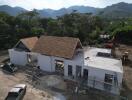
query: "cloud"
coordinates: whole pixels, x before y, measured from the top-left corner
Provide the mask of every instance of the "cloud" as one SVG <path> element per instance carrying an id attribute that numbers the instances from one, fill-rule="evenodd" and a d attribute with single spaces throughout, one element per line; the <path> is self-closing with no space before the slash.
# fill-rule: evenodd
<path id="1" fill-rule="evenodd" d="M 125 1 L 124 2 L 132 3 L 132 0 L 0 0 L 0 5 L 9 5 L 14 7 L 15 6 L 19 6 L 24 8 L 30 10 L 34 8 L 39 9 L 48 8 L 55 9 L 59 9 L 63 7 L 67 7 L 75 5 L 83 5 L 87 6 L 100 7 L 101 7 L 101 8 L 112 4 L 114 3 L 121 2 Z"/>
<path id="2" fill-rule="evenodd" d="M 35 8 L 37 9 L 48 8 L 56 9 L 59 8 L 64 5 L 64 4 L 63 0 L 0 0 L 0 4 L 3 5 L 9 5 L 15 7 L 13 6 L 18 6 L 23 7 L 29 10 Z"/>

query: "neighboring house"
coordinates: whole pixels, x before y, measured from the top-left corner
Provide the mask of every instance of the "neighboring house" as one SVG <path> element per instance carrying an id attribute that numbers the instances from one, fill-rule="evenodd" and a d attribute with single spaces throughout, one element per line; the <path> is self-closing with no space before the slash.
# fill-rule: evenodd
<path id="1" fill-rule="evenodd" d="M 105 91 L 110 92 L 114 94 L 119 94 L 120 92 L 122 81 L 123 74 L 123 70 L 121 60 L 117 60 L 113 58 L 112 58 L 110 49 L 90 48 L 83 48 L 81 43 L 79 39 L 77 38 L 65 37 L 45 36 L 41 36 L 38 40 L 36 37 L 23 39 L 18 42 L 16 46 L 12 49 L 9 49 L 9 51 L 10 61 L 15 64 L 20 65 L 25 65 L 29 63 L 33 63 L 36 62 L 36 66 L 39 66 L 42 70 L 50 72 L 56 72 L 59 74 L 64 75 L 65 78 L 79 82 L 81 84 L 94 88 Z"/>

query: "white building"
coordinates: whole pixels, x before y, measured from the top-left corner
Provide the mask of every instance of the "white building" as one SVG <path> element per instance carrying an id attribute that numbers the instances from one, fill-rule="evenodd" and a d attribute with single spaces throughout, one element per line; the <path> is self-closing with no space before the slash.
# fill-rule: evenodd
<path id="1" fill-rule="evenodd" d="M 122 64 L 120 60 L 113 59 L 111 56 L 111 50 L 107 49 L 91 48 L 82 48 L 81 41 L 77 38 L 65 37 L 45 36 L 41 36 L 38 40 L 36 37 L 32 38 L 28 38 L 20 40 L 14 48 L 9 50 L 10 61 L 15 64 L 20 65 L 27 65 L 25 64 L 36 62 L 37 66 L 40 66 L 41 69 L 45 71 L 52 72 L 56 72 L 60 74 L 65 76 L 67 79 L 79 81 L 90 87 L 105 91 L 110 92 L 114 94 L 119 94 L 122 82 L 123 72 Z"/>

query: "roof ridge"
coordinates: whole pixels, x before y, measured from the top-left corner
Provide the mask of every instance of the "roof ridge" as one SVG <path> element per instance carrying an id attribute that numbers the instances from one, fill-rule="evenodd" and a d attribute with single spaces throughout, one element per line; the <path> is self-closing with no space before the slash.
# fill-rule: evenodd
<path id="1" fill-rule="evenodd" d="M 32 37 L 28 37 L 20 39 L 21 40 L 33 38 L 39 38 L 36 36 Z"/>
<path id="2" fill-rule="evenodd" d="M 51 37 L 64 38 L 69 38 L 76 39 L 80 39 L 76 37 L 74 37 L 62 36 L 58 36 L 46 35 L 41 35 L 40 38 L 43 37 Z"/>

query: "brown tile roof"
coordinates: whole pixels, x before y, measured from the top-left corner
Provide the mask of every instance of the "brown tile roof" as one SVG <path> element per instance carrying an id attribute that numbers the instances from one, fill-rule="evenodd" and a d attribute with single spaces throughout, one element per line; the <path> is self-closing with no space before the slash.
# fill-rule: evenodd
<path id="1" fill-rule="evenodd" d="M 21 39 L 19 40 L 30 50 L 32 50 L 38 40 L 38 38 L 36 37 L 31 37 L 27 38 Z"/>
<path id="2" fill-rule="evenodd" d="M 79 39 L 78 38 L 64 37 L 48 36 L 41 36 L 37 42 L 35 46 L 32 50 L 34 52 L 35 52 L 51 56 L 53 56 L 65 58 L 71 59 L 73 57 L 74 53 L 75 50 L 78 44 L 81 46 L 81 43 Z"/>

